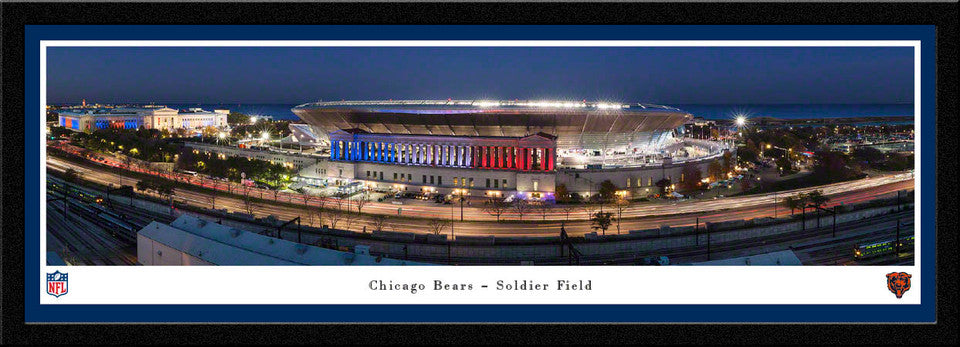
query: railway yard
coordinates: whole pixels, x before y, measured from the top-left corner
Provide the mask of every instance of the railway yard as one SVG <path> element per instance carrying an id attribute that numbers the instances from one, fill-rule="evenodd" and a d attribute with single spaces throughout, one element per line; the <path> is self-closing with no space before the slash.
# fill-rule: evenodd
<path id="1" fill-rule="evenodd" d="M 529 260 L 536 265 L 632 265 L 639 264 L 642 258 L 668 256 L 671 264 L 680 265 L 788 250 L 792 250 L 804 265 L 900 265 L 913 263 L 913 209 L 900 211 L 840 224 L 835 228 L 828 223 L 816 228 L 770 236 L 749 238 L 725 242 L 712 242 L 708 247 L 704 241 L 695 246 L 669 248 L 650 251 L 595 255 L 581 254 L 574 260 L 568 252 Z M 154 220 L 165 223 L 171 222 L 175 217 L 170 214 L 141 208 L 125 203 L 129 196 L 104 198 L 105 193 L 95 190 L 66 183 L 56 178 L 49 178 L 48 183 L 47 208 L 47 249 L 59 253 L 68 263 L 78 265 L 136 265 L 136 231 Z M 419 256 L 415 254 L 394 254 L 380 253 L 384 256 L 442 264 L 477 265 L 510 265 L 518 262 L 465 257 Z M 858 257 L 854 250 L 861 245 L 880 244 L 894 240 L 898 235 L 898 222 L 900 240 L 909 239 L 910 243 L 904 243 L 896 257 L 892 251 Z M 236 220 L 229 223 L 244 229 L 257 232 L 268 228 L 254 222 Z M 307 228 L 304 232 L 306 243 L 325 237 L 314 228 Z M 294 239 L 296 234 L 285 230 L 284 239 Z M 578 242 L 585 242 L 579 239 L 572 246 L 577 249 Z M 698 237 L 692 234 L 681 237 Z"/>

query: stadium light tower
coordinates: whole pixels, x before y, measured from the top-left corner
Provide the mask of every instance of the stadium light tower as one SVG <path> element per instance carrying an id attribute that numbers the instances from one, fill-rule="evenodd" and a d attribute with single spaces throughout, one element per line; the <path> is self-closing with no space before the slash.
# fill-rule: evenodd
<path id="1" fill-rule="evenodd" d="M 741 115 L 740 115 L 735 118 L 735 123 L 737 126 L 738 127 L 743 127 L 746 125 L 747 119 L 745 116 Z"/>

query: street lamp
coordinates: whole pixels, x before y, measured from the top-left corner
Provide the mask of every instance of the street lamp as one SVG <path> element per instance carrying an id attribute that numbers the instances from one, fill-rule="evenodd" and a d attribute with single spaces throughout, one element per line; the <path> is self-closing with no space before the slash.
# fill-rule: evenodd
<path id="1" fill-rule="evenodd" d="M 456 189 L 455 188 L 454 193 L 459 196 L 460 210 L 460 219 L 462 222 L 464 218 L 463 213 L 463 203 L 464 199 L 465 191 L 464 189 Z"/>

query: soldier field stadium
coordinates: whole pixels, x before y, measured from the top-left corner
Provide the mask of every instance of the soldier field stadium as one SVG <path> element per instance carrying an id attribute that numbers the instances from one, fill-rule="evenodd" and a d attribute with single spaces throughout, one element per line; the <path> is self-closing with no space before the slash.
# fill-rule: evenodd
<path id="1" fill-rule="evenodd" d="M 669 106 L 581 101 L 384 100 L 380 101 L 341 101 L 305 103 L 291 110 L 307 124 L 291 124 L 292 138 L 302 143 L 313 143 L 321 159 L 302 166 L 300 177 L 320 181 L 325 185 L 348 186 L 390 191 L 543 200 L 553 200 L 557 185 L 563 185 L 567 191 L 585 197 L 595 194 L 601 181 L 609 180 L 625 192 L 645 196 L 659 192 L 658 181 L 666 179 L 675 184 L 683 181 L 683 167 L 693 165 L 705 173 L 709 164 L 736 149 L 728 142 L 690 139 L 683 136 L 683 125 L 694 118 L 690 113 Z"/>

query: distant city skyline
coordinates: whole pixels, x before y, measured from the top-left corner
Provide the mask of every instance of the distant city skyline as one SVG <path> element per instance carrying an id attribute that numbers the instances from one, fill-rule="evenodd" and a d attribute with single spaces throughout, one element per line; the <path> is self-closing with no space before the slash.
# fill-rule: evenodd
<path id="1" fill-rule="evenodd" d="M 530 99 L 589 100 L 675 104 L 888 104 L 913 102 L 913 49 L 909 47 L 591 47 L 584 48 L 550 47 L 350 47 L 50 47 L 47 54 L 47 103 L 134 103 L 182 104 L 197 103 L 292 104 L 321 100 L 400 99 Z"/>

